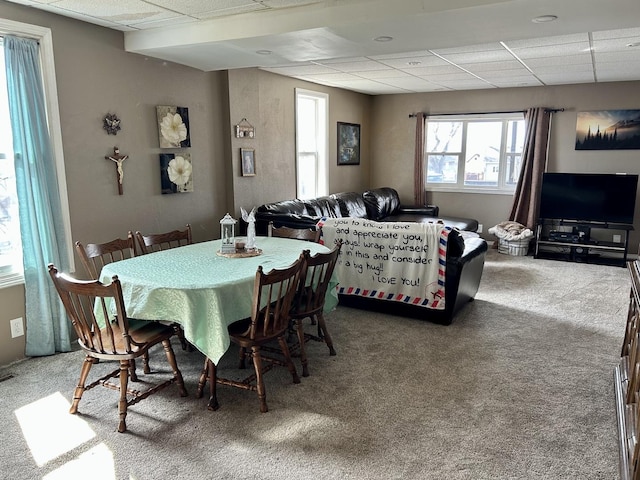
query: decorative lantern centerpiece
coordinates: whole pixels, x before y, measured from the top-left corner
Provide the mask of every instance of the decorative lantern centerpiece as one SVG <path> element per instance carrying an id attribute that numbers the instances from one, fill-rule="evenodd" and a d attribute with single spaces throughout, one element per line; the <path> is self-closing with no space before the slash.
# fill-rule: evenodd
<path id="1" fill-rule="evenodd" d="M 238 222 L 227 213 L 220 221 L 221 226 L 222 238 L 222 242 L 220 250 L 220 253 L 225 254 L 231 254 L 235 253 L 235 224 Z"/>

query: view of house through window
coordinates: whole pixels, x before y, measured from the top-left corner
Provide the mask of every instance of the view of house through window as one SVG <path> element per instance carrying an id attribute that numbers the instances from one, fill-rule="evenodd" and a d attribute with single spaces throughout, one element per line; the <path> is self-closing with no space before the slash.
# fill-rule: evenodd
<path id="1" fill-rule="evenodd" d="M 2 40 L 0 36 L 0 276 L 22 274 L 22 258 L 17 196 L 16 189 L 14 167 L 12 133 L 9 117 L 9 113 L 7 97 L 5 65 L 4 60 L 4 51 L 2 47 Z"/>
<path id="2" fill-rule="evenodd" d="M 308 199 L 328 194 L 327 124 L 328 120 L 328 95 L 296 88 L 296 163 L 297 197 L 301 199 Z"/>
<path id="3" fill-rule="evenodd" d="M 521 165 L 525 128 L 523 114 L 484 115 L 480 117 L 440 118 L 428 118 L 426 126 L 425 158 L 426 172 L 426 184 L 430 189 L 504 191 L 511 192 L 515 189 Z"/>

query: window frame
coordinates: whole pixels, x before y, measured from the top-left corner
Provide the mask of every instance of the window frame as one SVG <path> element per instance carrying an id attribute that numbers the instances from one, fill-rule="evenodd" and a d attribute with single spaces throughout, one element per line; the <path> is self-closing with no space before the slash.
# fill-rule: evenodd
<path id="1" fill-rule="evenodd" d="M 522 152 L 506 152 L 508 127 L 509 121 L 520 120 L 524 121 L 524 112 L 510 112 L 506 113 L 466 114 L 437 115 L 425 117 L 424 140 L 424 166 L 425 188 L 430 191 L 466 193 L 476 193 L 506 195 L 513 195 L 516 185 L 508 185 L 506 181 L 507 163 L 509 158 L 516 156 L 522 157 Z M 501 121 L 501 136 L 498 181 L 498 186 L 465 185 L 464 171 L 466 152 L 468 126 L 469 122 L 485 122 Z M 427 142 L 428 130 L 430 121 L 462 122 L 461 152 L 431 152 L 427 150 Z M 428 159 L 430 154 L 444 154 L 458 156 L 457 184 L 428 182 Z"/>
<path id="2" fill-rule="evenodd" d="M 297 198 L 303 198 L 300 191 L 301 156 L 315 155 L 315 165 L 316 177 L 315 194 L 307 198 L 313 198 L 329 194 L 329 168 L 328 163 L 329 133 L 329 95 L 325 93 L 298 88 L 295 88 L 295 106 L 296 166 L 296 194 Z M 324 106 L 322 114 L 318 111 L 321 109 L 316 109 L 316 123 L 318 130 L 316 133 L 316 142 L 317 150 L 309 152 L 305 151 L 300 151 L 299 147 L 301 143 L 298 128 L 298 102 L 301 97 L 305 97 L 311 99 Z"/>
<path id="3" fill-rule="evenodd" d="M 52 34 L 51 29 L 43 27 L 0 18 L 0 36 L 11 35 L 20 36 L 37 40 L 40 46 L 40 60 L 49 128 L 49 132 L 53 154 L 55 159 L 63 223 L 67 241 L 66 247 L 70 264 L 71 271 L 75 271 L 71 232 L 70 210 L 69 206 L 65 170 L 65 166 L 57 90 Z M 0 274 L 0 288 L 4 288 L 25 283 L 23 273 Z"/>

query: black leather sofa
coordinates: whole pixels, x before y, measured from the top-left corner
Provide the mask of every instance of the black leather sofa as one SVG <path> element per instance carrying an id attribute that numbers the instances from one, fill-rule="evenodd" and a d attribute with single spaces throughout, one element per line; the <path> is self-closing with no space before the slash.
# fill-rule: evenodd
<path id="1" fill-rule="evenodd" d="M 313 228 L 322 217 L 332 218 L 351 217 L 388 222 L 398 221 L 403 222 L 432 222 L 441 221 L 446 225 L 459 229 L 473 232 L 477 231 L 478 223 L 475 219 L 444 216 L 439 216 L 439 207 L 434 205 L 420 206 L 405 206 L 401 205 L 398 193 L 394 188 L 384 187 L 366 191 L 362 194 L 354 192 L 338 193 L 306 200 L 297 199 L 287 200 L 261 205 L 256 210 L 256 232 L 263 235 L 267 233 L 269 221 L 273 222 L 274 227 L 286 226 L 293 228 Z"/>
<path id="2" fill-rule="evenodd" d="M 352 295 L 340 295 L 340 304 L 349 307 L 374 310 L 391 314 L 412 317 L 447 325 L 451 323 L 456 313 L 475 297 L 480 284 L 487 248 L 487 242 L 476 235 L 463 232 L 476 232 L 479 223 L 473 219 L 439 216 L 439 208 L 435 206 L 414 207 L 401 205 L 397 191 L 391 188 L 386 187 L 367 191 L 362 194 L 352 192 L 335 194 L 310 200 L 289 200 L 263 205 L 256 209 L 256 230 L 258 234 L 266 234 L 270 220 L 275 227 L 286 226 L 293 228 L 313 228 L 322 217 L 348 217 L 365 218 L 376 221 L 429 222 L 441 221 L 455 229 L 450 233 L 447 248 L 445 286 L 445 310 L 435 310 L 394 301 L 383 300 Z"/>
<path id="3" fill-rule="evenodd" d="M 480 285 L 486 254 L 488 247 L 486 241 L 479 237 L 463 238 L 461 234 L 450 233 L 448 244 L 445 277 L 445 310 L 439 310 L 429 309 L 401 302 L 385 300 L 354 295 L 339 295 L 339 304 L 345 306 L 376 311 L 394 315 L 398 315 L 425 320 L 435 323 L 446 325 L 451 324 L 456 314 L 466 305 L 474 299 Z"/>

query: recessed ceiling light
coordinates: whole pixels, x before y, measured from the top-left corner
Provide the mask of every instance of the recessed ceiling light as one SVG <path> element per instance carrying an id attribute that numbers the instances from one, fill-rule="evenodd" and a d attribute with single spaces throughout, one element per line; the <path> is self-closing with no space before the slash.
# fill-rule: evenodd
<path id="1" fill-rule="evenodd" d="M 374 38 L 375 41 L 380 42 L 388 42 L 393 40 L 393 37 L 389 36 L 381 36 Z"/>
<path id="2" fill-rule="evenodd" d="M 533 18 L 532 21 L 534 23 L 546 23 L 551 22 L 557 20 L 558 17 L 555 15 L 544 15 Z"/>
<path id="3" fill-rule="evenodd" d="M 272 53 L 272 51 L 268 50 L 259 50 L 255 52 L 260 55 L 271 55 Z"/>

